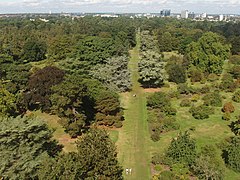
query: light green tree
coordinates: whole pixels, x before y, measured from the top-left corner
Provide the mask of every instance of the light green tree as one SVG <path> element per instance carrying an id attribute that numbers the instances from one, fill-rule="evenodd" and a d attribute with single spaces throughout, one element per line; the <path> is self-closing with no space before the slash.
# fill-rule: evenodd
<path id="1" fill-rule="evenodd" d="M 16 108 L 17 110 L 16 103 L 16 96 L 8 91 L 4 86 L 1 81 L 0 83 L 0 115 L 12 115 L 16 113 Z"/>
<path id="2" fill-rule="evenodd" d="M 215 33 L 211 32 L 207 32 L 196 42 L 192 42 L 188 47 L 186 51 L 186 56 L 192 66 L 196 66 L 198 68 L 203 72 L 220 74 L 222 72 L 224 60 L 226 60 L 229 56 L 230 50 L 230 46 L 226 44 L 223 43 L 222 37 Z"/>

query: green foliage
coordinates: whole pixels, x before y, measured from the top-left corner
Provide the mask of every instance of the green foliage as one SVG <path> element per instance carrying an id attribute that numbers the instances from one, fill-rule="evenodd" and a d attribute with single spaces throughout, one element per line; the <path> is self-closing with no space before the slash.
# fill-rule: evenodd
<path id="1" fill-rule="evenodd" d="M 178 84 L 177 89 L 180 94 L 189 94 L 190 92 L 188 85 L 185 83 L 180 83 L 182 84 Z"/>
<path id="2" fill-rule="evenodd" d="M 238 79 L 240 78 L 240 65 L 234 65 L 230 72 L 232 74 L 233 78 Z"/>
<path id="3" fill-rule="evenodd" d="M 231 43 L 231 51 L 233 55 L 238 55 L 240 51 L 240 46 L 239 33 L 237 37 L 236 35 L 238 33 L 234 33 L 236 34 L 234 35 L 229 38 L 229 40 Z M 233 30 L 232 32 L 234 32 Z"/>
<path id="4" fill-rule="evenodd" d="M 231 57 L 230 55 L 229 62 L 235 65 L 240 65 L 240 55 L 232 55 Z"/>
<path id="5" fill-rule="evenodd" d="M 128 58 L 125 56 L 120 56 L 118 57 L 113 57 L 109 59 L 108 59 L 106 64 L 100 64 L 95 66 L 91 72 L 94 78 L 98 79 L 101 82 L 107 87 L 111 90 L 114 91 L 123 92 L 128 90 L 131 88 L 130 73 L 128 70 Z"/>
<path id="6" fill-rule="evenodd" d="M 92 65 L 101 64 L 105 62 L 106 62 L 107 59 L 115 55 L 116 55 L 116 47 L 112 38 L 103 38 L 95 36 L 88 36 L 78 42 L 75 52 L 73 52 L 73 57 L 74 57 L 81 61 L 85 61 L 90 64 Z"/>
<path id="7" fill-rule="evenodd" d="M 156 37 L 150 34 L 150 31 L 144 30 L 146 31 L 142 31 L 140 34 L 140 50 L 143 51 L 147 51 L 149 50 L 157 52 L 158 51 L 156 45 L 157 45 L 157 41 Z"/>
<path id="8" fill-rule="evenodd" d="M 117 158 L 116 148 L 106 132 L 106 131 L 92 129 L 80 139 L 77 143 L 78 153 L 79 159 L 83 168 L 82 171 L 82 175 L 80 179 L 89 179 L 94 177 L 98 179 L 109 179 L 118 180 L 123 179 L 122 174 L 123 169 L 122 168 L 118 163 Z"/>
<path id="9" fill-rule="evenodd" d="M 122 174 L 123 169 L 118 163 L 116 149 L 113 143 L 110 139 L 108 135 L 105 131 L 95 129 L 91 129 L 88 133 L 84 134 L 77 142 L 78 152 L 71 153 L 67 154 L 63 154 L 59 156 L 54 159 L 47 159 L 41 163 L 40 169 L 38 172 L 38 177 L 40 180 L 47 179 L 60 179 L 62 180 L 67 179 L 71 180 L 76 179 L 88 179 L 86 180 L 95 179 L 109 179 L 118 180 L 123 179 Z"/>
<path id="10" fill-rule="evenodd" d="M 187 57 L 190 62 L 193 66 L 195 66 L 204 72 L 220 74 L 222 71 L 222 67 L 225 59 L 227 59 L 229 55 L 230 49 L 229 45 L 224 45 L 221 38 L 218 34 L 211 32 L 207 32 L 202 35 L 202 36 L 197 42 L 193 42 L 188 46 L 187 51 Z"/>
<path id="11" fill-rule="evenodd" d="M 171 159 L 173 163 L 181 163 L 187 165 L 191 165 L 195 162 L 196 156 L 196 145 L 195 140 L 190 138 L 190 134 L 186 131 L 187 132 L 181 133 L 176 138 L 172 139 L 171 143 L 166 152 L 166 157 Z"/>
<path id="12" fill-rule="evenodd" d="M 215 73 L 212 73 L 208 75 L 207 80 L 211 82 L 217 81 L 219 78 Z"/>
<path id="13" fill-rule="evenodd" d="M 155 142 L 160 140 L 160 135 L 163 133 L 170 131 L 179 129 L 179 124 L 176 123 L 176 119 L 173 117 L 160 117 L 162 118 L 157 117 L 160 118 L 154 121 L 153 120 L 149 120 L 150 124 L 149 127 L 151 131 L 151 139 Z"/>
<path id="14" fill-rule="evenodd" d="M 236 137 L 231 138 L 230 142 L 229 142 L 227 147 L 223 150 L 223 157 L 225 161 L 226 164 L 232 169 L 238 172 L 240 172 L 240 137 L 238 136 L 234 136 Z"/>
<path id="15" fill-rule="evenodd" d="M 141 42 L 140 47 L 141 51 L 139 65 L 139 72 L 140 76 L 139 80 L 144 87 L 159 87 L 164 84 L 163 83 L 164 78 L 165 80 L 163 58 L 161 54 L 160 55 L 156 47 L 156 41 L 154 38 L 154 36 L 150 35 L 149 31 L 144 31 L 140 33 L 140 38 Z"/>
<path id="16" fill-rule="evenodd" d="M 222 109 L 223 112 L 228 113 L 233 113 L 235 110 L 235 108 L 233 104 L 231 103 L 233 102 L 228 102 L 226 103 L 225 103 Z"/>
<path id="17" fill-rule="evenodd" d="M 224 74 L 221 80 L 221 82 L 220 86 L 219 86 L 221 90 L 224 90 L 228 92 L 231 91 L 229 92 L 233 92 L 235 91 L 237 87 L 236 88 L 236 83 L 235 83 L 233 78 L 231 74 Z"/>
<path id="18" fill-rule="evenodd" d="M 214 113 L 214 109 L 208 106 L 204 105 L 199 105 L 201 106 L 192 106 L 189 110 L 189 111 L 195 119 L 207 119 L 210 117 L 208 116 Z"/>
<path id="19" fill-rule="evenodd" d="M 211 93 L 206 94 L 203 98 L 204 102 L 204 105 L 209 106 L 221 107 L 222 105 L 222 98 L 219 92 L 216 91 Z"/>
<path id="20" fill-rule="evenodd" d="M 162 32 L 158 31 L 157 38 L 158 36 L 158 47 L 161 53 L 162 52 L 170 52 L 176 49 L 175 43 L 176 45 L 176 39 L 173 37 L 172 37 L 171 33 L 167 32 Z"/>
<path id="21" fill-rule="evenodd" d="M 184 164 L 176 163 L 178 164 L 174 164 L 171 169 L 174 174 L 175 174 L 175 178 L 178 179 L 188 179 L 189 173 L 190 173 L 188 168 L 183 165 Z"/>
<path id="22" fill-rule="evenodd" d="M 79 177 L 82 171 L 82 166 L 79 157 L 77 153 L 70 153 L 68 154 L 64 154 L 60 155 L 55 158 L 47 158 L 43 160 L 41 164 L 37 173 L 38 176 L 37 176 L 39 180 L 48 180 L 57 179 L 61 180 L 70 179 L 68 180 L 80 179 L 80 177 Z"/>
<path id="23" fill-rule="evenodd" d="M 180 102 L 180 106 L 183 107 L 189 107 L 193 104 L 192 103 L 190 99 L 184 99 Z"/>
<path id="24" fill-rule="evenodd" d="M 0 75 L 1 77 L 5 82 L 7 90 L 11 92 L 12 93 L 16 93 L 19 91 L 25 90 L 30 74 L 31 65 L 22 65 L 20 64 L 18 65 L 14 63 L 5 63 L 0 65 Z"/>
<path id="25" fill-rule="evenodd" d="M 240 103 L 240 90 L 236 91 L 233 95 L 232 100 L 235 102 Z"/>
<path id="26" fill-rule="evenodd" d="M 198 68 L 197 68 L 194 66 L 189 69 L 189 74 L 191 82 L 201 82 L 204 78 L 202 71 Z"/>
<path id="27" fill-rule="evenodd" d="M 63 35 L 65 36 L 58 36 L 52 39 L 51 40 L 48 49 L 48 58 L 52 59 L 56 61 L 63 60 L 70 56 L 74 49 L 74 44 L 76 44 L 76 39 L 68 35 L 69 36 Z"/>
<path id="28" fill-rule="evenodd" d="M 116 122 L 119 127 L 119 123 L 123 120 L 123 113 L 121 107 L 120 109 L 120 104 L 118 95 L 114 93 L 112 93 L 108 91 L 104 91 L 99 94 L 100 95 L 96 98 L 95 103 L 96 117 L 95 116 L 97 124 L 101 125 L 110 126 L 115 125 Z"/>
<path id="29" fill-rule="evenodd" d="M 164 67 L 163 60 L 162 56 L 158 53 L 153 51 L 148 50 L 143 52 L 142 51 L 141 58 L 139 63 L 139 67 L 140 81 L 144 87 L 160 87 L 162 84 L 163 86 L 163 80 L 165 79 L 164 74 Z"/>
<path id="30" fill-rule="evenodd" d="M 173 130 L 179 129 L 179 125 L 175 122 L 177 120 L 172 116 L 176 115 L 176 109 L 171 106 L 170 98 L 165 93 L 161 92 L 157 92 L 147 97 L 147 105 L 149 108 L 149 115 L 148 119 L 149 125 L 151 132 L 151 140 L 156 141 L 160 140 L 160 134 L 166 132 Z"/>
<path id="31" fill-rule="evenodd" d="M 173 180 L 175 177 L 174 173 L 170 171 L 163 171 L 163 173 L 162 171 L 158 177 L 158 180 Z"/>
<path id="32" fill-rule="evenodd" d="M 86 130 L 91 124 L 95 122 L 99 125 L 114 126 L 121 126 L 121 121 L 123 120 L 122 111 L 120 107 L 120 103 L 118 99 L 118 95 L 108 90 L 103 86 L 96 80 L 85 79 L 80 76 L 73 75 L 67 77 L 63 82 L 57 85 L 52 88 L 53 93 L 50 98 L 51 100 L 52 106 L 51 108 L 53 113 L 58 115 L 62 118 L 61 122 L 66 129 L 69 134 L 74 137 L 80 134 Z"/>
<path id="33" fill-rule="evenodd" d="M 24 93 L 24 103 L 25 101 L 27 107 L 32 110 L 35 109 L 41 108 L 43 110 L 47 110 L 50 108 L 51 104 L 50 99 L 49 100 L 51 93 L 52 95 L 51 87 L 55 85 L 60 83 L 63 79 L 64 75 L 64 72 L 58 68 L 53 66 L 47 66 L 33 74 L 30 78 L 28 82 L 27 90 Z"/>
<path id="34" fill-rule="evenodd" d="M 58 115 L 62 118 L 61 122 L 66 129 L 66 130 L 72 137 L 76 136 L 81 133 L 84 129 L 86 125 L 86 115 L 84 114 L 84 110 L 82 105 L 83 103 L 83 98 L 86 94 L 87 92 L 87 88 L 85 84 L 83 83 L 81 78 L 76 76 L 71 76 L 66 78 L 65 79 L 62 83 L 61 83 L 53 87 L 52 90 L 53 92 L 50 98 L 52 105 L 51 110 L 52 108 L 52 112 Z"/>
<path id="35" fill-rule="evenodd" d="M 239 136 L 240 134 L 240 116 L 239 119 L 236 121 L 230 122 L 232 123 L 228 126 L 230 127 L 232 132 L 237 136 Z"/>
<path id="36" fill-rule="evenodd" d="M 1 165 L 0 170 L 0 174 L 7 179 L 32 179 L 36 178 L 36 172 L 39 166 L 43 159 L 49 158 L 49 155 L 55 155 L 58 151 L 59 146 L 56 146 L 56 142 L 51 141 L 52 133 L 42 121 L 33 117 L 17 117 L 15 118 L 0 118 L 0 159 Z"/>
<path id="37" fill-rule="evenodd" d="M 180 83 L 179 85 L 178 83 L 177 89 L 180 94 L 186 94 L 195 93 L 195 89 L 193 87 L 189 86 L 185 83 Z"/>
<path id="38" fill-rule="evenodd" d="M 167 72 L 169 77 L 168 76 L 169 81 L 174 82 L 178 84 L 181 83 L 185 83 L 186 81 L 186 73 L 185 68 L 181 65 L 177 64 L 173 64 L 173 65 L 168 66 Z"/>
<path id="39" fill-rule="evenodd" d="M 154 168 L 155 171 L 161 171 L 162 169 L 161 165 L 157 164 L 159 165 L 155 165 Z"/>
<path id="40" fill-rule="evenodd" d="M 13 115 L 15 114 L 17 109 L 16 104 L 16 100 L 17 100 L 15 95 L 9 92 L 2 84 L 2 82 L 0 82 L 0 116 L 5 115 Z"/>
<path id="41" fill-rule="evenodd" d="M 25 62 L 33 62 L 42 60 L 46 58 L 47 47 L 45 42 L 39 40 L 35 38 L 29 38 L 25 43 L 23 47 L 23 53 L 22 60 Z"/>
<path id="42" fill-rule="evenodd" d="M 151 162 L 155 165 L 162 164 L 165 157 L 161 154 L 154 154 L 156 155 L 152 156 L 152 158 Z"/>
<path id="43" fill-rule="evenodd" d="M 147 102 L 147 106 L 151 107 L 152 108 L 161 108 L 167 106 L 171 105 L 170 104 L 170 100 L 167 95 L 166 93 L 162 92 L 157 92 L 153 94 L 149 96 L 148 95 Z"/>
<path id="44" fill-rule="evenodd" d="M 147 106 L 153 109 L 157 109 L 166 114 L 167 115 L 176 115 L 176 109 L 172 108 L 171 104 L 170 99 L 164 92 L 157 92 L 153 94 L 149 96 L 148 95 L 147 102 Z"/>
<path id="45" fill-rule="evenodd" d="M 192 167 L 195 175 L 200 179 L 219 179 L 219 180 L 223 179 L 225 170 L 224 163 L 220 157 L 220 154 L 218 158 L 218 156 L 217 149 L 212 145 L 205 145 L 207 146 L 203 147 L 199 156 Z"/>
<path id="46" fill-rule="evenodd" d="M 231 114 L 227 112 L 223 114 L 222 119 L 226 121 L 230 121 L 231 119 Z"/>

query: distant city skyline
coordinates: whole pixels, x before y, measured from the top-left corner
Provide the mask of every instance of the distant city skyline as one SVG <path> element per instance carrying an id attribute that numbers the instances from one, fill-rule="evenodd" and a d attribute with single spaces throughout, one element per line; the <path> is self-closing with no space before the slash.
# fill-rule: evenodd
<path id="1" fill-rule="evenodd" d="M 163 9 L 171 9 L 171 13 L 179 13 L 183 10 L 187 10 L 190 12 L 201 13 L 205 12 L 211 14 L 240 14 L 240 0 L 0 0 L 0 14 L 9 13 L 47 13 L 51 11 L 53 13 L 67 12 L 92 13 L 102 12 L 123 13 L 159 13 Z"/>

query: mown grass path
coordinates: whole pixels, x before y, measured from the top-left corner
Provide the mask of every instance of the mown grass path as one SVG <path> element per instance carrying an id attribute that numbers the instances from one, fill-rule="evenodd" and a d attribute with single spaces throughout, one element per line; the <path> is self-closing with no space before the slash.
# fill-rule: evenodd
<path id="1" fill-rule="evenodd" d="M 150 170 L 150 156 L 149 149 L 148 145 L 150 140 L 148 128 L 147 118 L 146 99 L 145 94 L 138 81 L 139 75 L 138 71 L 139 51 L 139 37 L 138 40 L 138 45 L 134 49 L 130 51 L 131 58 L 129 64 L 129 69 L 131 72 L 131 78 L 133 85 L 132 91 L 125 93 L 121 94 L 121 102 L 124 109 L 124 113 L 125 119 L 124 124 L 119 133 L 119 138 L 117 142 L 119 160 L 124 169 L 124 178 L 127 179 L 146 180 L 151 179 Z M 131 174 L 126 174 L 126 168 L 131 168 L 132 170 Z"/>

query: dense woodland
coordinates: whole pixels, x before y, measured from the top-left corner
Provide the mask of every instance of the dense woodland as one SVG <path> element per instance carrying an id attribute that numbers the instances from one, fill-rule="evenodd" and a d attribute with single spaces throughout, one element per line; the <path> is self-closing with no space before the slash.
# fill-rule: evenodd
<path id="1" fill-rule="evenodd" d="M 154 179 L 188 179 L 196 177 L 200 179 L 224 179 L 226 169 L 230 169 L 240 174 L 240 103 L 240 23 L 212 22 L 203 21 L 199 22 L 169 18 L 133 19 L 128 17 L 110 18 L 104 18 L 87 16 L 79 19 L 73 19 L 66 17 L 49 17 L 50 22 L 43 22 L 38 19 L 31 21 L 27 18 L 0 18 L 0 150 L 0 179 L 123 179 L 123 168 L 118 161 L 116 148 L 106 131 L 101 127 L 110 128 L 121 128 L 124 123 L 124 110 L 121 106 L 120 93 L 132 91 L 131 73 L 128 68 L 129 57 L 129 50 L 136 46 L 138 36 L 139 42 L 140 60 L 138 65 L 139 81 L 144 88 L 160 88 L 160 92 L 150 93 L 147 98 L 148 123 L 151 141 L 158 142 L 165 133 L 172 132 L 178 132 L 164 152 L 153 155 L 152 162 L 156 172 L 152 174 Z M 178 115 L 181 110 L 189 114 L 194 121 L 211 120 L 215 115 L 219 115 L 219 121 L 227 122 L 225 127 L 231 129 L 232 135 L 226 137 L 218 143 L 205 143 L 198 147 L 197 140 L 191 136 L 195 129 L 194 125 L 185 132 Z M 52 135 L 53 131 L 42 119 L 31 114 L 36 110 L 52 115 L 57 115 L 60 119 L 59 123 L 72 138 L 79 137 L 76 143 L 77 151 L 69 153 L 63 152 L 62 147 Z"/>

